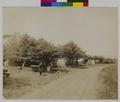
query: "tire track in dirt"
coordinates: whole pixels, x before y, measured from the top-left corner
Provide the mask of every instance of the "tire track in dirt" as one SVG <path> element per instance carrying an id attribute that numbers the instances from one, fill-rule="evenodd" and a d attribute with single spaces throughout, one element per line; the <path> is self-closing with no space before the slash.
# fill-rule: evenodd
<path id="1" fill-rule="evenodd" d="M 100 72 L 103 68 L 109 66 L 107 65 L 93 65 L 95 66 L 91 66 L 87 69 L 80 69 L 79 71 L 79 68 L 76 72 L 70 73 L 46 85 L 45 86 L 35 90 L 31 93 L 27 94 L 20 98 L 23 99 L 97 99 L 97 88 L 99 87 L 99 83 L 97 83 L 98 76 Z"/>

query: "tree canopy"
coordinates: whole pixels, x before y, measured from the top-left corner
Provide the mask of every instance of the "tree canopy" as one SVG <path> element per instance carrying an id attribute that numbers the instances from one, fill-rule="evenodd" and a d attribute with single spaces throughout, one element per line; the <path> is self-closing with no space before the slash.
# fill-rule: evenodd
<path id="1" fill-rule="evenodd" d="M 4 47 L 4 58 L 7 59 L 12 59 L 12 65 L 14 61 L 14 64 L 19 65 L 25 62 L 25 65 L 29 66 L 29 65 L 34 63 L 38 64 L 41 63 L 45 66 L 51 65 L 50 64 L 51 62 L 56 60 L 61 57 L 65 57 L 70 64 L 74 64 L 74 61 L 77 65 L 77 60 L 80 58 L 85 56 L 86 55 L 84 51 L 76 44 L 72 41 L 69 42 L 64 45 L 60 45 L 56 46 L 52 43 L 42 38 L 38 39 L 36 39 L 32 37 L 27 34 L 23 34 L 20 38 L 19 36 L 19 40 L 14 37 L 12 37 L 12 40 L 8 41 L 7 45 L 5 42 Z"/>
<path id="2" fill-rule="evenodd" d="M 73 41 L 68 42 L 66 45 L 65 43 L 64 50 L 64 55 L 67 59 L 68 63 L 73 64 L 75 60 L 76 64 L 78 64 L 77 60 L 80 58 L 85 56 L 86 55 L 84 51 L 78 46 L 77 47 L 77 43 L 76 45 Z"/>

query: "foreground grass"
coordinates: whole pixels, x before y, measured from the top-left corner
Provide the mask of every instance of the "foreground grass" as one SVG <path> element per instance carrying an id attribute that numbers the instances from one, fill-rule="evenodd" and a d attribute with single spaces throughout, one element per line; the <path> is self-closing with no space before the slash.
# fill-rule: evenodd
<path id="1" fill-rule="evenodd" d="M 15 99 L 19 98 L 25 94 L 33 91 L 36 89 L 41 87 L 60 77 L 64 75 L 68 72 L 66 67 L 64 70 L 60 70 L 60 73 L 59 74 L 54 72 L 52 73 L 43 73 L 43 75 L 40 75 L 39 72 L 34 72 L 30 69 L 32 68 L 25 68 L 22 70 L 17 69 L 17 68 L 12 66 L 8 66 L 8 68 L 7 68 L 10 74 L 10 77 L 5 79 L 3 83 L 3 96 L 8 99 Z"/>
<path id="2" fill-rule="evenodd" d="M 118 90 L 117 85 L 117 65 L 110 65 L 110 66 L 103 69 L 99 75 L 100 84 L 101 83 L 102 83 L 100 88 L 99 89 L 99 96 L 98 94 L 99 97 L 97 98 L 102 99 L 117 99 L 118 97 L 118 95 L 117 88 Z"/>

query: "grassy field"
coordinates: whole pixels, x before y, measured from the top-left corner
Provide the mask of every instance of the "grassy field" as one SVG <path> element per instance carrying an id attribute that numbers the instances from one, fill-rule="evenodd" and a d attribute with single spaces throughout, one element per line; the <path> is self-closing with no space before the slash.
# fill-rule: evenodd
<path id="1" fill-rule="evenodd" d="M 117 99 L 118 97 L 118 95 L 117 88 L 118 90 L 117 85 L 117 79 L 118 81 L 117 76 L 117 65 L 110 65 L 110 66 L 103 69 L 99 75 L 99 79 L 101 84 L 101 87 L 99 89 L 99 97 L 97 98 L 102 99 Z"/>
<path id="2" fill-rule="evenodd" d="M 63 69 L 60 69 L 60 73 L 59 74 L 55 72 L 49 73 L 44 73 L 41 75 L 40 76 L 39 72 L 34 72 L 31 70 L 32 69 L 27 67 L 22 70 L 17 69 L 17 68 L 12 66 L 8 66 L 7 68 L 10 74 L 10 77 L 5 79 L 6 80 L 2 83 L 4 84 L 3 87 L 3 96 L 6 98 L 18 98 L 25 94 L 30 92 L 37 88 L 41 87 L 46 84 L 47 84 L 56 79 L 64 75 L 68 72 L 67 68 Z"/>

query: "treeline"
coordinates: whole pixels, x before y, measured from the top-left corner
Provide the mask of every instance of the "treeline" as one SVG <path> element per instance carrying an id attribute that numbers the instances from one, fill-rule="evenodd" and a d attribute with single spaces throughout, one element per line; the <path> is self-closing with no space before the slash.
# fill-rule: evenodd
<path id="1" fill-rule="evenodd" d="M 82 57 L 86 56 L 85 52 L 76 44 L 72 41 L 69 42 L 64 45 L 54 46 L 56 45 L 42 38 L 38 39 L 38 40 L 32 37 L 27 34 L 20 36 L 18 34 L 14 34 L 10 39 L 10 36 L 5 36 L 4 41 L 3 50 L 3 57 L 4 61 L 9 60 L 9 64 L 14 65 L 21 65 L 24 61 L 26 66 L 30 66 L 32 64 L 40 64 L 38 63 L 42 62 L 42 64 L 46 66 L 50 65 L 51 62 L 53 62 L 59 58 L 66 58 L 69 63 L 72 64 L 73 64 L 75 60 L 76 64 L 78 63 L 77 60 Z M 8 39 L 9 37 L 9 41 Z M 6 42 L 5 40 L 6 38 Z"/>
<path id="2" fill-rule="evenodd" d="M 93 59 L 97 61 L 99 60 L 98 64 L 99 63 L 101 63 L 105 62 L 105 59 L 104 57 L 98 56 L 89 56 L 76 44 L 72 41 L 70 41 L 67 43 L 63 45 L 57 45 L 57 46 L 51 42 L 48 41 L 42 38 L 38 39 L 36 39 L 32 37 L 27 34 L 19 35 L 21 34 L 15 34 L 11 36 L 4 36 L 3 51 L 3 62 L 6 62 L 4 61 L 9 60 L 9 64 L 12 65 L 21 66 L 24 62 L 25 66 L 30 66 L 32 64 L 37 64 L 42 63 L 42 65 L 47 66 L 49 66 L 53 61 L 53 63 L 57 61 L 58 58 L 66 58 L 66 64 L 71 65 L 78 65 L 78 60 L 81 58 L 83 58 L 85 63 L 86 61 L 87 63 L 88 59 Z M 107 60 L 109 62 L 112 59 L 109 59 L 109 61 Z"/>

